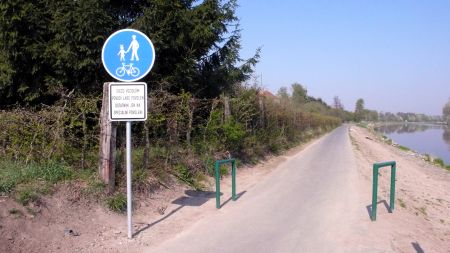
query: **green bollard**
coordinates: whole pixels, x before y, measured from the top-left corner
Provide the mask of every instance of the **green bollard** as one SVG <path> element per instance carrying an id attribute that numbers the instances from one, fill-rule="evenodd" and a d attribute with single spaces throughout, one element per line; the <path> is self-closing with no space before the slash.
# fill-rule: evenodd
<path id="1" fill-rule="evenodd" d="M 395 191 L 396 169 L 396 162 L 394 161 L 390 161 L 392 162 L 378 163 L 373 164 L 373 187 L 372 198 L 371 219 L 372 221 L 376 221 L 377 205 L 377 200 L 378 178 L 378 173 L 380 168 L 390 166 L 391 168 L 391 173 L 390 194 L 390 212 L 393 212 L 395 205 Z"/>
<path id="2" fill-rule="evenodd" d="M 216 161 L 215 164 L 215 169 L 216 187 L 216 208 L 219 209 L 220 207 L 220 165 L 218 161 Z"/>
<path id="3" fill-rule="evenodd" d="M 237 200 L 236 191 L 236 170 L 235 159 L 229 159 L 225 160 L 217 160 L 215 163 L 215 169 L 216 189 L 216 208 L 220 210 L 220 166 L 221 164 L 230 163 L 232 164 L 232 173 L 231 171 L 232 177 L 232 199 L 233 201 Z"/>
<path id="4" fill-rule="evenodd" d="M 396 171 L 396 163 L 394 162 L 391 166 L 391 180 L 390 197 L 390 208 L 391 212 L 393 212 L 395 203 L 395 189 Z"/>
<path id="5" fill-rule="evenodd" d="M 233 159 L 232 164 L 232 200 L 235 201 L 236 201 L 236 169 L 235 162 Z"/>

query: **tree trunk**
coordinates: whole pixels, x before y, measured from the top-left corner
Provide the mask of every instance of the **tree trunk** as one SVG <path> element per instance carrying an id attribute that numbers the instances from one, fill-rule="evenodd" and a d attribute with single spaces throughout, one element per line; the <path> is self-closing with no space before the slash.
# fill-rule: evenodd
<path id="1" fill-rule="evenodd" d="M 109 121 L 109 96 L 108 83 L 104 83 L 103 89 L 103 93 L 102 106 L 100 114 L 100 144 L 99 167 L 99 173 L 101 180 L 107 185 L 107 189 L 109 193 L 114 192 L 115 178 L 115 160 L 116 138 L 117 124 L 114 122 Z"/>
<path id="2" fill-rule="evenodd" d="M 225 122 L 228 120 L 231 115 L 230 105 L 230 101 L 228 97 L 226 96 L 223 97 L 224 108 L 224 112 Z"/>
<path id="3" fill-rule="evenodd" d="M 150 148 L 149 133 L 149 128 L 147 122 L 144 122 L 144 140 L 145 144 L 143 158 L 143 168 L 146 169 L 148 168 L 149 150 Z"/>
<path id="4" fill-rule="evenodd" d="M 191 145 L 191 137 L 192 129 L 193 119 L 193 115 L 195 108 L 194 100 L 192 99 L 190 99 L 188 106 L 189 109 L 188 114 L 189 119 L 188 120 L 188 126 L 186 134 L 186 140 L 188 145 Z"/>
<path id="5" fill-rule="evenodd" d="M 261 94 L 258 98 L 260 113 L 260 127 L 263 128 L 265 127 L 265 112 L 264 103 L 264 99 Z"/>

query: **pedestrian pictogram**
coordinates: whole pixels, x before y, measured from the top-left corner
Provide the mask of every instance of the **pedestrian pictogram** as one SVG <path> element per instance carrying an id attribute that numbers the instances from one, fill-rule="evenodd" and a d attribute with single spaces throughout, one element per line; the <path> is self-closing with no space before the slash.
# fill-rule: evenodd
<path id="1" fill-rule="evenodd" d="M 149 73 L 153 65 L 155 58 L 155 52 L 153 44 L 145 34 L 139 31 L 132 29 L 123 29 L 112 34 L 106 41 L 103 47 L 102 54 L 102 62 L 107 72 L 114 78 L 120 81 L 129 82 L 137 81 Z"/>

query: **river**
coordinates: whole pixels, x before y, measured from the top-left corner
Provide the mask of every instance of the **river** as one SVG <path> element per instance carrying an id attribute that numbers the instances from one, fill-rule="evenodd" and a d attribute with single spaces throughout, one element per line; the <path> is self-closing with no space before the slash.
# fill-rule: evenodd
<path id="1" fill-rule="evenodd" d="M 398 124 L 384 124 L 377 127 L 376 130 L 382 133 L 394 141 L 394 142 L 423 154 L 429 154 L 433 157 L 438 157 L 444 160 L 447 165 L 450 165 L 450 128 L 447 126 L 430 124 L 416 123 L 402 123 Z"/>

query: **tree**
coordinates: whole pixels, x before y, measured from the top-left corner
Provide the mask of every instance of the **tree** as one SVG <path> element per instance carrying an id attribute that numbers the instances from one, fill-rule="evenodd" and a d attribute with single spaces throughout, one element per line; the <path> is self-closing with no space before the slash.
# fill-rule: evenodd
<path id="1" fill-rule="evenodd" d="M 364 111 L 365 109 L 364 104 L 364 100 L 361 98 L 357 100 L 355 108 L 355 120 L 357 121 L 361 121 L 364 117 Z"/>
<path id="2" fill-rule="evenodd" d="M 344 107 L 339 97 L 337 96 L 336 95 L 333 99 L 333 107 L 338 110 L 344 110 Z"/>
<path id="3" fill-rule="evenodd" d="M 152 89 L 164 89 L 175 93 L 190 92 L 199 97 L 215 97 L 224 92 L 232 93 L 235 87 L 249 78 L 259 58 L 259 49 L 252 58 L 244 60 L 239 57 L 240 43 L 240 33 L 238 20 L 235 14 L 237 5 L 235 0 L 222 1 L 212 0 L 197 1 L 193 0 L 135 0 L 131 1 L 113 0 L 38 0 L 34 1 L 16 0 L 2 0 L 0 4 L 0 52 L 2 56 L 0 60 L 0 105 L 52 103 L 71 90 L 89 94 L 100 93 L 103 82 L 112 80 L 103 69 L 100 56 L 103 43 L 114 30 L 130 27 L 140 30 L 148 35 L 154 43 L 156 52 L 156 61 L 151 73 L 144 79 Z"/>
<path id="4" fill-rule="evenodd" d="M 295 83 L 291 85 L 292 91 L 292 96 L 291 96 L 293 104 L 299 106 L 304 105 L 307 101 L 308 103 L 307 89 L 302 86 L 302 85 L 298 83 Z"/>
<path id="5" fill-rule="evenodd" d="M 112 17 L 106 12 L 108 8 L 107 1 L 86 0 L 74 1 L 39 0 L 35 1 L 13 0 L 5 0 L 0 3 L 0 46 L 4 60 L 0 64 L 0 104 L 25 103 L 49 103 L 69 90 L 75 89 L 89 93 L 100 89 L 99 83 L 102 75 L 100 57 L 101 48 L 105 38 L 113 29 Z"/>
<path id="6" fill-rule="evenodd" d="M 450 125 L 450 99 L 443 108 L 443 117 L 446 122 Z"/>
<path id="7" fill-rule="evenodd" d="M 284 101 L 288 101 L 289 99 L 289 95 L 286 87 L 283 86 L 282 88 L 281 86 L 277 92 L 277 96 L 281 99 L 280 100 Z"/>
<path id="8" fill-rule="evenodd" d="M 157 51 L 157 60 L 154 69 L 146 80 L 156 86 L 162 86 L 172 92 L 188 91 L 199 97 L 215 97 L 224 92 L 231 93 L 234 86 L 250 78 L 253 71 L 253 67 L 259 59 L 259 49 L 251 59 L 244 60 L 239 57 L 240 41 L 240 31 L 238 27 L 238 19 L 235 15 L 236 0 L 225 1 L 211 0 L 206 0 L 194 5 L 198 1 L 190 0 L 152 0 L 150 5 L 143 8 L 142 14 L 131 26 L 142 31 L 150 36 L 154 41 Z"/>

